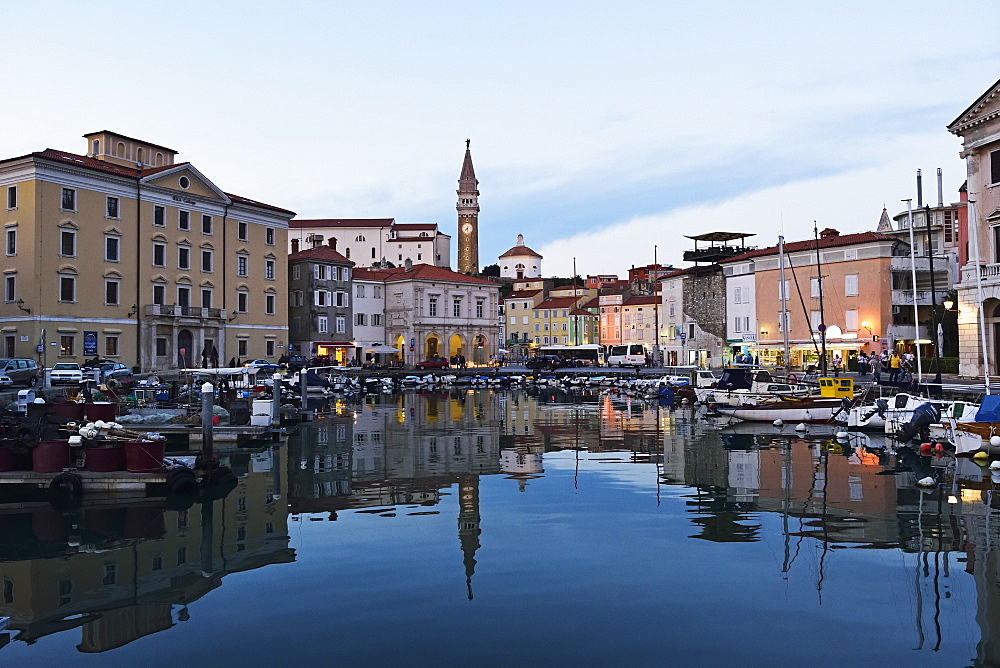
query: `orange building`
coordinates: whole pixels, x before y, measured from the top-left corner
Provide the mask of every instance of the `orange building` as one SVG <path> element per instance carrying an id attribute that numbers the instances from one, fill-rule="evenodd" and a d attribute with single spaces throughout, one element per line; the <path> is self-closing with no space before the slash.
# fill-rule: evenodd
<path id="1" fill-rule="evenodd" d="M 746 274 L 753 274 L 754 284 L 757 342 L 750 350 L 764 365 L 783 365 L 783 327 L 787 325 L 792 367 L 819 365 L 820 325 L 826 325 L 826 346 L 828 363 L 839 356 L 845 363 L 863 349 L 867 354 L 878 351 L 898 340 L 912 339 L 908 332 L 892 329 L 892 269 L 903 259 L 900 242 L 890 235 L 874 232 L 841 235 L 837 230 L 827 229 L 820 233 L 820 239 L 785 243 L 785 317 L 781 316 L 782 304 L 779 286 L 780 260 L 777 246 L 750 251 L 722 261 L 727 281 L 745 278 Z M 817 269 L 817 245 L 821 267 L 821 281 Z"/>

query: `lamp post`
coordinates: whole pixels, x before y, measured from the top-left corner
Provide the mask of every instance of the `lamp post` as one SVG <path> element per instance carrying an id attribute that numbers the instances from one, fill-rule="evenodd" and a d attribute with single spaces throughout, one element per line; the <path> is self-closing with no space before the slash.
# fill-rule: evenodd
<path id="1" fill-rule="evenodd" d="M 927 241 L 927 253 L 929 264 L 931 294 L 932 326 L 935 338 L 935 357 L 936 367 L 934 379 L 934 383 L 940 385 L 942 381 L 940 365 L 940 346 L 936 340 L 938 326 L 940 322 L 936 300 L 936 288 L 934 270 L 933 247 L 931 221 L 931 211 L 929 205 L 925 205 L 924 210 Z"/>

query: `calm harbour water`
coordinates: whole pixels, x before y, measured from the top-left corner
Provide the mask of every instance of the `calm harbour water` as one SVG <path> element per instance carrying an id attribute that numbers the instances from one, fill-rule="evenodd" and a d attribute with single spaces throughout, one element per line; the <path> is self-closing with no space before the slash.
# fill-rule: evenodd
<path id="1" fill-rule="evenodd" d="M 303 662 L 422 665 L 514 664 L 651 665 L 994 665 L 1000 661 L 1000 599 L 997 549 L 1000 515 L 990 512 L 993 485 L 977 466 L 896 454 L 875 437 L 840 443 L 818 430 L 804 437 L 770 428 L 722 428 L 695 418 L 692 411 L 592 395 L 577 398 L 484 390 L 378 397 L 365 404 L 343 404 L 300 428 L 282 445 L 223 455 L 242 478 L 227 498 L 178 512 L 158 503 L 88 509 L 64 515 L 44 506 L 25 512 L 0 503 L 0 616 L 12 616 L 11 629 L 0 640 L 0 665 L 295 665 Z M 914 481 L 930 472 L 944 481 L 934 492 L 919 492 Z"/>

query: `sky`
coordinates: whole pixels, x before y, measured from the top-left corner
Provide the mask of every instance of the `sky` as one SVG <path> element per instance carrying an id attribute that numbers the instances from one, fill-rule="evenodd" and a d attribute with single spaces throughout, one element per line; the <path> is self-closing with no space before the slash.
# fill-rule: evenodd
<path id="1" fill-rule="evenodd" d="M 456 190 L 467 137 L 480 183 L 480 266 L 491 264 L 523 234 L 526 245 L 543 255 L 543 276 L 578 274 L 617 273 L 655 261 L 683 267 L 682 252 L 695 246 L 685 235 L 714 231 L 747 232 L 757 246 L 811 238 L 813 225 L 848 233 L 874 230 L 884 205 L 894 215 L 915 195 L 915 170 L 924 170 L 924 200 L 936 201 L 935 169 L 943 168 L 945 201 L 955 201 L 964 177 L 959 141 L 945 127 L 1000 78 L 1000 12 L 992 1 L 927 2 L 548 2 L 247 2 L 93 3 L 4 0 L 0 32 L 9 55 L 0 125 L 0 158 L 51 148 L 86 153 L 84 133 L 109 130 L 173 148 L 223 190 L 293 210 L 302 218 L 392 217 L 401 222 L 438 222 L 457 250 Z"/>

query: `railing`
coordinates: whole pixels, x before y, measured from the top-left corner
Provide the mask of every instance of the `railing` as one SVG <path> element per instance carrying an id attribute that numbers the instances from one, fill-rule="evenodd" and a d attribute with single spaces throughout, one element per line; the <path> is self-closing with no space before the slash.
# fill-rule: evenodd
<path id="1" fill-rule="evenodd" d="M 892 290 L 891 297 L 892 304 L 895 306 L 913 306 L 915 298 L 917 306 L 928 306 L 933 304 L 931 291 L 927 290 L 918 290 L 915 292 L 912 290 Z M 947 297 L 946 290 L 938 290 L 935 295 L 939 303 Z"/>
<path id="2" fill-rule="evenodd" d="M 225 309 L 196 307 L 172 304 L 150 304 L 144 306 L 144 312 L 146 316 L 161 317 L 179 317 L 209 319 L 227 319 L 227 313 Z"/>
<path id="3" fill-rule="evenodd" d="M 984 282 L 993 285 L 1000 283 L 1000 263 L 995 263 L 991 264 L 980 264 L 982 279 Z M 976 280 L 976 266 L 970 264 L 962 268 L 962 283 L 967 284 L 974 284 Z"/>

